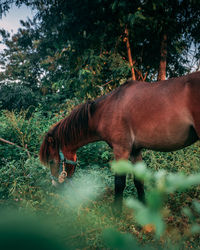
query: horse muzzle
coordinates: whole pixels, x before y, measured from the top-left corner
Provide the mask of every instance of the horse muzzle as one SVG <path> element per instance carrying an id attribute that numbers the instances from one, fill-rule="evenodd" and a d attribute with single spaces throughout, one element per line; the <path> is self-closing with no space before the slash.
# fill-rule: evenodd
<path id="1" fill-rule="evenodd" d="M 51 177 L 52 181 L 52 185 L 56 187 L 60 186 L 60 184 L 64 184 L 62 183 L 66 182 L 67 177 L 67 173 L 64 169 L 59 175 L 58 178 L 57 178 L 52 175 Z"/>

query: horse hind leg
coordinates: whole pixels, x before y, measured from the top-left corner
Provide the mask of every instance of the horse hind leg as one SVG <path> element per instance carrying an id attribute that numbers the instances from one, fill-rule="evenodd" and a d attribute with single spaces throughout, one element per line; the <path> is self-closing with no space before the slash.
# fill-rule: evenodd
<path id="1" fill-rule="evenodd" d="M 192 129 L 192 134 L 191 132 L 192 136 L 192 139 L 193 137 L 194 141 L 200 140 L 200 118 L 198 122 L 196 121 L 194 125 L 190 130 L 190 133 Z"/>
<path id="2" fill-rule="evenodd" d="M 143 183 L 140 179 L 139 181 L 134 175 L 134 184 L 137 190 L 138 197 L 139 201 L 142 201 L 140 202 L 145 203 L 145 198 L 144 185 L 144 181 Z M 140 150 L 132 150 L 132 152 L 130 156 L 130 159 L 133 164 L 139 161 L 142 161 L 142 155 Z"/>

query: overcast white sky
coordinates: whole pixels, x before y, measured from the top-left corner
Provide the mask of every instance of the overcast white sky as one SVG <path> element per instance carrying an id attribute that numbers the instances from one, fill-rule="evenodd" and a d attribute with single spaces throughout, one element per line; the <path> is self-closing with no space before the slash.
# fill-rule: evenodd
<path id="1" fill-rule="evenodd" d="M 20 26 L 20 20 L 27 20 L 28 16 L 29 18 L 33 17 L 33 11 L 29 8 L 28 8 L 24 5 L 19 8 L 18 8 L 15 6 L 12 7 L 7 14 L 2 16 L 2 19 L 0 19 L 0 29 L 4 28 L 6 30 L 13 33 L 13 34 L 17 32 L 17 31 Z M 0 44 L 0 50 L 1 50 L 6 47 Z M 0 36 L 0 40 L 2 39 Z"/>

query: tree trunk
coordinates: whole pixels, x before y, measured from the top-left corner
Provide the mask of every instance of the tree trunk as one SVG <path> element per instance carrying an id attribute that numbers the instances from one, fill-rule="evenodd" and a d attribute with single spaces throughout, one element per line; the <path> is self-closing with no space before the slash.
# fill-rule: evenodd
<path id="1" fill-rule="evenodd" d="M 130 46 L 129 37 L 129 33 L 127 27 L 125 29 L 125 37 L 124 42 L 126 42 L 127 52 L 129 62 L 131 69 L 132 79 L 135 80 L 136 80 L 135 72 L 134 70 L 134 66 L 133 68 L 134 63 L 132 59 L 131 49 Z"/>
<path id="2" fill-rule="evenodd" d="M 161 55 L 159 69 L 157 80 L 159 80 L 157 81 L 164 80 L 166 79 L 166 66 L 167 50 L 167 35 L 165 34 L 163 34 L 161 42 L 160 57 Z"/>

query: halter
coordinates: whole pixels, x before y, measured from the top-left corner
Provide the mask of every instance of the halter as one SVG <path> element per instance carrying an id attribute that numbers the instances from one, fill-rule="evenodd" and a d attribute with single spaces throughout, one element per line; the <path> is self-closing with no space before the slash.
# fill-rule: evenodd
<path id="1" fill-rule="evenodd" d="M 65 155 L 63 153 L 60 149 L 59 154 L 60 158 L 59 167 L 59 174 L 58 178 L 52 175 L 51 174 L 51 179 L 58 183 L 63 183 L 67 176 L 67 173 L 65 169 L 65 164 L 69 164 L 75 166 L 77 165 L 77 160 L 76 162 L 71 160 L 69 160 L 63 156 Z"/>

